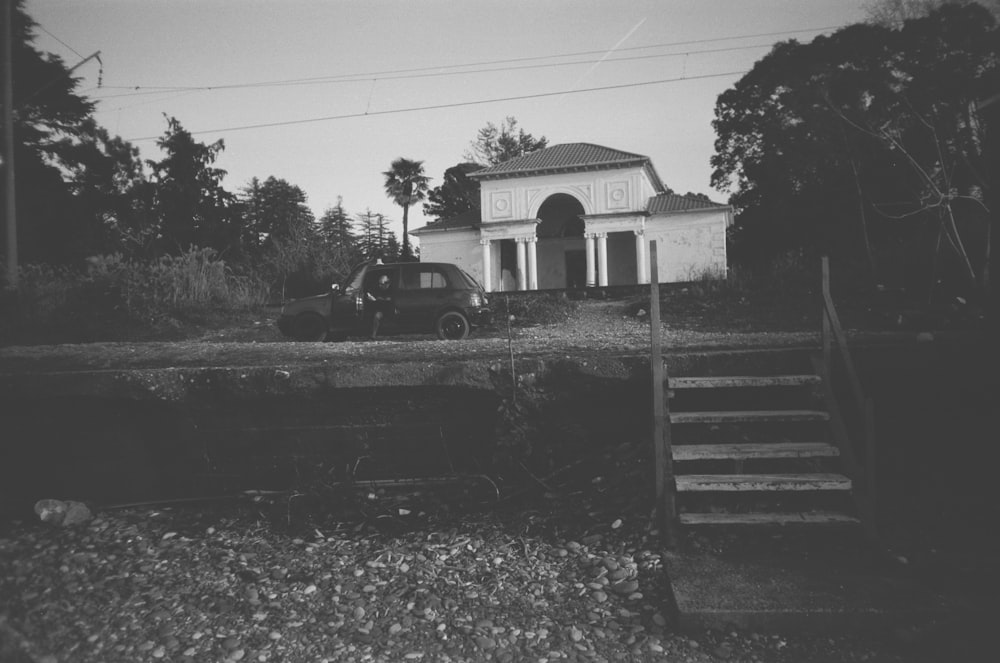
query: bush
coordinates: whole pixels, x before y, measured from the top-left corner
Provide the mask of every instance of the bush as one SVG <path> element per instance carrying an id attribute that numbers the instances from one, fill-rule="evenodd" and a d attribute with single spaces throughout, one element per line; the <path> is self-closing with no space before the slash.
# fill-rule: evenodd
<path id="1" fill-rule="evenodd" d="M 200 314 L 254 309 L 266 302 L 268 287 L 256 275 L 235 275 L 212 249 L 193 248 L 178 256 L 167 256 L 147 262 L 129 260 L 118 254 L 89 257 L 81 269 L 43 265 L 26 265 L 20 270 L 18 291 L 4 300 L 0 326 L 0 340 L 7 342 L 59 342 L 140 337 L 159 327 L 177 327 L 177 319 Z"/>

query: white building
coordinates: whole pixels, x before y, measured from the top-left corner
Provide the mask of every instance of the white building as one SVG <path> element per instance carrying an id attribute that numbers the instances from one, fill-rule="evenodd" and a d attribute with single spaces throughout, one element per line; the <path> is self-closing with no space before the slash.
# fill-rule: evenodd
<path id="1" fill-rule="evenodd" d="M 481 210 L 433 222 L 410 233 L 420 238 L 421 260 L 457 263 L 479 280 L 488 291 L 554 289 L 649 283 L 649 240 L 657 241 L 659 281 L 663 282 L 690 281 L 707 275 L 726 276 L 726 230 L 733 220 L 730 206 L 667 192 L 648 157 L 585 143 L 570 143 L 550 147 L 469 174 L 481 184 Z"/>

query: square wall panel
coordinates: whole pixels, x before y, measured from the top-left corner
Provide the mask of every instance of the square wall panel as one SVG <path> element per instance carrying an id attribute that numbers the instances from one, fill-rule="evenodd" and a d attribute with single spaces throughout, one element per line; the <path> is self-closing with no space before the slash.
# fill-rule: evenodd
<path id="1" fill-rule="evenodd" d="M 622 211 L 631 209 L 631 205 L 630 184 L 628 180 L 622 181 L 611 181 L 606 184 L 606 204 L 608 210 Z"/>
<path id="2" fill-rule="evenodd" d="M 489 217 L 493 219 L 509 219 L 513 218 L 513 195 L 512 191 L 495 191 L 490 193 L 490 210 Z"/>

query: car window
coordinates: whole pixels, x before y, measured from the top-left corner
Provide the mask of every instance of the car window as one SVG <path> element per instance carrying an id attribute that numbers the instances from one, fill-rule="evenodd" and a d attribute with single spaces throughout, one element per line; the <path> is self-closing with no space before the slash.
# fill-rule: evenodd
<path id="1" fill-rule="evenodd" d="M 441 289 L 450 287 L 448 281 L 443 271 L 435 267 L 420 265 L 406 266 L 403 270 L 401 288 L 410 290 L 423 289 Z"/>
<path id="2" fill-rule="evenodd" d="M 477 289 L 483 289 L 479 282 L 471 275 L 467 272 L 458 267 L 458 272 L 466 281 L 468 286 Z"/>
<path id="3" fill-rule="evenodd" d="M 379 278 L 384 275 L 388 275 L 390 279 L 390 289 L 396 286 L 396 275 L 392 269 L 379 269 L 377 270 L 370 270 L 364 278 L 365 290 L 374 289 Z"/>

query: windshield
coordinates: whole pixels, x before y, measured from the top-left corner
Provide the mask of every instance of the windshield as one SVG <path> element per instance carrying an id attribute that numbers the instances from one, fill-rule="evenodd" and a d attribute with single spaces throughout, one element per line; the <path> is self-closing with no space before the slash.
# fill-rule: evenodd
<path id="1" fill-rule="evenodd" d="M 344 283 L 343 290 L 345 293 L 360 290 L 365 269 L 367 265 L 365 264 L 361 264 L 355 268 L 345 280 Z"/>
<path id="2" fill-rule="evenodd" d="M 474 277 L 462 269 L 460 267 L 458 270 L 461 274 L 467 281 L 470 286 L 480 290 L 485 290 Z"/>

